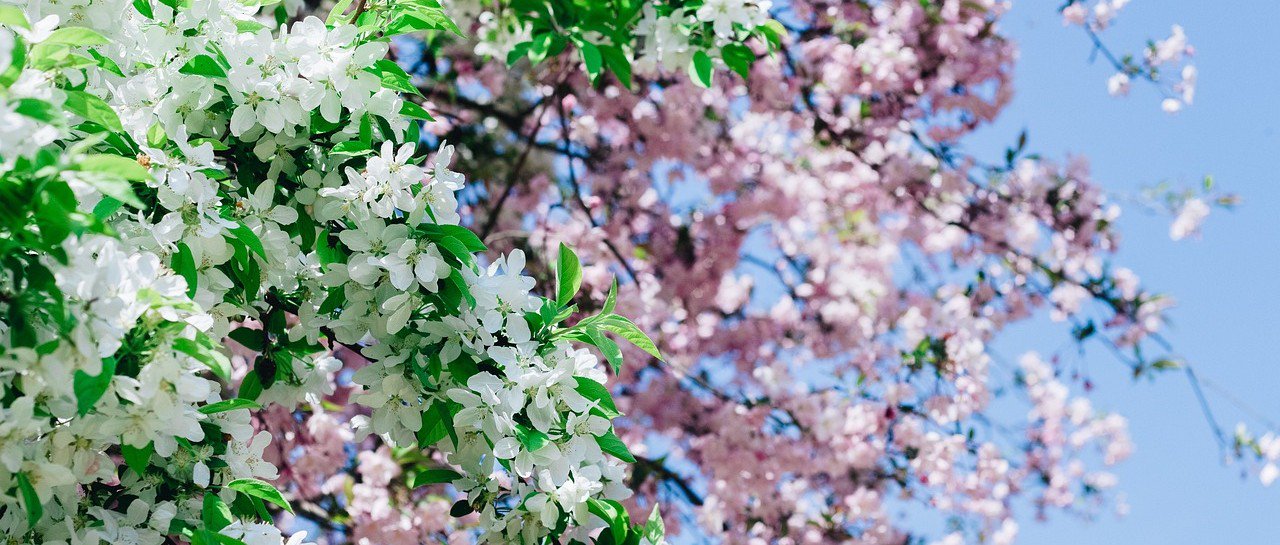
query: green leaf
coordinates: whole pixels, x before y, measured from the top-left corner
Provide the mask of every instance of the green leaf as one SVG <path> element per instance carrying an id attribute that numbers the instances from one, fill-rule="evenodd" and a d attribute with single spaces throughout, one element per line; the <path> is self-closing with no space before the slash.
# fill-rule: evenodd
<path id="1" fill-rule="evenodd" d="M 261 394 L 262 390 L 261 383 L 257 377 L 256 373 L 250 373 L 245 376 L 240 385 L 237 395 L 237 399 L 254 400 Z"/>
<path id="2" fill-rule="evenodd" d="M 114 60 L 100 53 L 96 50 L 91 49 L 89 52 L 92 58 L 97 61 L 99 67 L 119 76 L 124 77 L 123 71 Z"/>
<path id="3" fill-rule="evenodd" d="M 625 53 L 619 48 L 615 46 L 604 46 L 599 48 L 601 54 L 607 67 L 612 71 L 624 87 L 630 88 L 632 84 L 632 75 L 631 64 Z"/>
<path id="4" fill-rule="evenodd" d="M 347 156 L 352 157 L 368 155 L 373 153 L 373 150 L 364 142 L 357 140 L 351 140 L 349 141 L 341 142 L 333 146 L 329 151 L 329 155 L 334 156 Z"/>
<path id="5" fill-rule="evenodd" d="M 150 442 L 143 448 L 138 448 L 126 443 L 121 444 L 122 455 L 128 467 L 132 469 L 137 474 L 141 475 L 145 473 L 151 456 L 154 452 L 154 443 Z"/>
<path id="6" fill-rule="evenodd" d="M 344 13 L 350 6 L 354 0 L 339 0 L 331 9 L 325 21 L 327 25 L 336 26 L 341 20 L 345 20 Z"/>
<path id="7" fill-rule="evenodd" d="M 463 243 L 469 252 L 476 253 L 486 251 L 486 246 L 476 234 L 468 228 L 457 225 L 439 224 L 425 224 L 420 229 L 426 234 L 429 239 L 434 240 L 446 237 L 451 237 L 456 239 Z"/>
<path id="8" fill-rule="evenodd" d="M 242 34 L 247 33 L 256 33 L 269 27 L 253 19 L 240 19 L 236 18 L 235 22 L 238 32 Z M 163 4 L 166 0 L 161 0 Z"/>
<path id="9" fill-rule="evenodd" d="M 506 63 L 508 67 L 513 65 L 521 59 L 527 56 L 532 43 L 528 41 L 517 43 L 506 55 Z"/>
<path id="10" fill-rule="evenodd" d="M 647 521 L 643 526 L 638 528 L 643 538 L 647 539 L 650 543 L 662 543 L 665 537 L 665 526 L 662 520 L 659 510 L 659 506 L 655 504 L 653 509 Z"/>
<path id="11" fill-rule="evenodd" d="M 750 48 L 744 45 L 735 43 L 724 46 L 721 50 L 721 55 L 727 66 L 745 79 L 749 79 L 751 66 L 755 60 L 755 54 Z"/>
<path id="12" fill-rule="evenodd" d="M 244 541 L 219 533 L 209 531 L 208 529 L 203 531 L 208 534 L 208 539 L 211 545 L 248 545 Z"/>
<path id="13" fill-rule="evenodd" d="M 385 27 L 385 35 L 390 36 L 410 32 L 414 32 L 426 30 L 443 30 L 451 32 L 459 36 L 464 36 L 459 27 L 439 8 L 418 8 L 407 12 L 396 15 L 392 22 Z"/>
<path id="14" fill-rule="evenodd" d="M 102 197 L 100 201 L 97 201 L 97 205 L 93 205 L 93 215 L 102 220 L 106 220 L 120 210 L 120 206 L 124 206 L 123 202 L 117 201 L 112 197 Z"/>
<path id="15" fill-rule="evenodd" d="M 421 416 L 423 423 L 416 435 L 416 439 L 417 443 L 420 448 L 429 448 L 448 436 L 448 432 L 443 421 L 438 415 L 428 411 Z"/>
<path id="16" fill-rule="evenodd" d="M 149 19 L 154 19 L 154 14 L 152 6 L 149 0 L 133 0 L 132 4 L 140 14 Z"/>
<path id="17" fill-rule="evenodd" d="M 516 435 L 519 442 L 530 452 L 535 452 L 545 446 L 550 440 L 549 436 L 545 433 L 536 429 L 520 424 L 516 424 Z"/>
<path id="18" fill-rule="evenodd" d="M 203 414 L 214 414 L 241 409 L 257 409 L 262 407 L 256 402 L 251 400 L 238 398 L 230 398 L 200 407 L 198 411 Z"/>
<path id="19" fill-rule="evenodd" d="M 172 342 L 172 347 L 179 352 L 186 354 L 206 365 L 223 381 L 230 382 L 232 369 L 229 360 L 222 354 L 215 349 L 202 345 L 191 339 L 179 338 Z"/>
<path id="20" fill-rule="evenodd" d="M 776 50 L 782 45 L 782 38 L 789 33 L 782 23 L 774 19 L 770 19 L 756 29 L 765 36 L 770 45 L 772 50 Z"/>
<path id="21" fill-rule="evenodd" d="M 0 88 L 6 88 L 10 86 L 19 79 L 23 72 L 23 67 L 26 66 L 26 59 L 27 55 L 25 45 L 20 37 L 14 37 L 14 44 L 10 53 L 9 66 L 6 70 L 0 72 Z"/>
<path id="22" fill-rule="evenodd" d="M 593 43 L 582 40 L 577 44 L 587 72 L 592 81 L 595 81 L 600 75 L 603 64 L 603 57 L 598 47 Z"/>
<path id="23" fill-rule="evenodd" d="M 422 415 L 422 424 L 416 438 L 419 447 L 426 448 L 434 445 L 446 437 L 450 437 L 456 445 L 457 439 L 452 423 L 452 415 L 449 411 L 446 404 L 441 402 L 434 402 Z"/>
<path id="24" fill-rule="evenodd" d="M 591 401 L 597 402 L 597 407 L 601 416 L 607 419 L 612 419 L 623 415 L 617 408 L 609 391 L 605 386 L 589 378 L 576 376 L 577 386 L 575 390 L 584 397 Z"/>
<path id="25" fill-rule="evenodd" d="M 710 88 L 712 80 L 712 62 L 710 57 L 702 50 L 697 50 L 693 56 L 689 68 L 689 75 L 694 82 L 705 88 Z"/>
<path id="26" fill-rule="evenodd" d="M 109 43 L 109 40 L 99 33 L 89 28 L 72 26 L 70 27 L 62 27 L 52 32 L 41 44 L 63 44 L 73 46 L 82 46 L 103 45 Z"/>
<path id="27" fill-rule="evenodd" d="M 25 473 L 18 473 L 16 476 L 24 509 L 26 513 L 29 528 L 34 528 L 43 516 L 43 506 L 37 494 Z"/>
<path id="28" fill-rule="evenodd" d="M 450 515 L 456 518 L 461 518 L 475 511 L 466 500 L 462 499 L 457 501 L 451 506 Z"/>
<path id="29" fill-rule="evenodd" d="M 92 376 L 80 370 L 75 371 L 73 381 L 73 387 L 77 403 L 77 411 L 80 416 L 86 415 L 107 390 L 115 373 L 117 361 L 114 357 L 103 358 L 101 371 L 97 376 Z"/>
<path id="30" fill-rule="evenodd" d="M 424 109 L 420 105 L 408 100 L 404 100 L 399 114 L 416 119 L 421 119 L 427 121 L 434 121 L 434 118 Z"/>
<path id="31" fill-rule="evenodd" d="M 64 104 L 68 110 L 85 119 L 113 131 L 123 131 L 122 125 L 116 113 L 105 101 L 98 97 L 82 91 L 66 91 L 66 100 Z"/>
<path id="32" fill-rule="evenodd" d="M 8 5 L 0 5 L 0 23 L 12 27 L 26 29 L 31 28 L 23 10 L 19 7 Z"/>
<path id="33" fill-rule="evenodd" d="M 582 272 L 579 258 L 567 245 L 561 243 L 559 249 L 557 276 L 557 303 L 562 306 L 566 306 L 579 291 L 582 279 Z"/>
<path id="34" fill-rule="evenodd" d="M 339 308 L 346 302 L 345 290 L 340 286 L 336 287 L 330 288 L 327 296 L 322 303 L 318 311 L 320 315 L 327 315 Z"/>
<path id="35" fill-rule="evenodd" d="M 91 174 L 80 178 L 96 189 L 106 197 L 121 203 L 128 204 L 135 208 L 143 208 L 143 205 L 134 193 L 130 182 L 110 175 L 104 176 Z"/>
<path id="36" fill-rule="evenodd" d="M 530 44 L 528 57 L 532 63 L 536 65 L 546 59 L 551 48 L 553 37 L 551 32 L 543 31 L 533 36 Z"/>
<path id="37" fill-rule="evenodd" d="M 621 544 L 625 542 L 629 528 L 629 519 L 624 508 L 615 501 L 607 501 L 594 498 L 588 498 L 588 511 L 598 516 L 608 524 L 615 544 Z"/>
<path id="38" fill-rule="evenodd" d="M 228 337 L 247 348 L 256 352 L 262 352 L 265 347 L 263 339 L 263 331 L 244 327 L 240 327 L 228 333 Z"/>
<path id="39" fill-rule="evenodd" d="M 367 146 L 372 147 L 372 115 L 367 113 L 361 117 L 360 125 L 358 131 L 360 141 L 364 142 Z M 410 101 L 403 101 L 407 104 Z"/>
<path id="40" fill-rule="evenodd" d="M 612 314 L 616 306 L 618 283 L 616 278 L 614 278 L 611 285 L 605 301 L 601 310 L 601 314 Z"/>
<path id="41" fill-rule="evenodd" d="M 246 478 L 232 481 L 225 486 L 228 488 L 243 493 L 251 497 L 255 497 L 274 504 L 293 514 L 292 508 L 279 491 L 270 484 L 257 479 Z"/>
<path id="42" fill-rule="evenodd" d="M 265 249 L 259 237 L 248 227 L 241 221 L 237 221 L 235 227 L 229 229 L 230 233 L 237 239 L 247 246 L 252 252 L 260 256 L 261 258 L 266 259 Z"/>
<path id="43" fill-rule="evenodd" d="M 418 144 L 421 140 L 421 124 L 417 122 L 410 122 L 407 126 L 405 132 L 406 133 L 402 142 Z"/>
<path id="44" fill-rule="evenodd" d="M 187 292 L 188 297 L 194 297 L 197 290 L 197 281 L 198 277 L 196 267 L 194 260 L 193 253 L 185 242 L 179 242 L 177 252 L 174 253 L 171 260 L 171 266 L 178 274 L 184 278 L 187 284 Z"/>
<path id="45" fill-rule="evenodd" d="M 620 371 L 623 363 L 623 356 L 621 350 L 617 344 L 602 333 L 599 328 L 593 326 L 585 328 L 590 342 L 599 349 L 616 375 Z"/>
<path id="46" fill-rule="evenodd" d="M 474 258 L 472 254 L 462 242 L 455 238 L 446 236 L 438 239 L 435 241 L 439 248 L 454 256 L 462 263 L 471 263 Z"/>
<path id="47" fill-rule="evenodd" d="M 42 100 L 31 98 L 22 98 L 17 100 L 14 110 L 17 113 L 45 123 L 55 124 L 59 122 L 61 111 L 51 104 Z"/>
<path id="48" fill-rule="evenodd" d="M 647 335 L 628 319 L 619 315 L 611 314 L 600 317 L 597 327 L 617 334 L 632 344 L 658 359 L 665 361 L 655 344 Z"/>
<path id="49" fill-rule="evenodd" d="M 202 522 L 209 528 L 214 531 L 221 530 L 233 522 L 234 518 L 229 506 L 216 494 L 212 492 L 206 492 L 204 496 L 201 514 Z"/>
<path id="50" fill-rule="evenodd" d="M 411 78 L 399 64 L 389 59 L 380 59 L 372 66 L 364 70 L 379 76 L 383 87 L 389 89 L 397 91 L 421 96 L 421 93 L 413 83 Z"/>
<path id="51" fill-rule="evenodd" d="M 151 173 L 134 159 L 111 154 L 94 154 L 85 157 L 75 165 L 76 169 L 85 172 L 92 172 L 110 174 L 129 181 L 146 181 L 151 179 Z M 126 203 L 139 202 L 130 190 L 127 200 L 113 194 L 112 196 Z"/>
<path id="52" fill-rule="evenodd" d="M 226 78 L 227 74 L 224 68 L 212 57 L 208 55 L 201 54 L 195 56 L 179 69 L 179 73 L 210 77 Z"/>
<path id="53" fill-rule="evenodd" d="M 611 430 L 604 435 L 596 437 L 596 441 L 604 452 L 614 456 L 622 461 L 635 464 L 636 460 L 627 447 L 617 435 Z"/>
<path id="54" fill-rule="evenodd" d="M 464 476 L 450 469 L 433 468 L 431 469 L 423 469 L 413 474 L 410 478 L 408 484 L 409 488 L 416 488 L 432 484 L 449 483 Z"/>

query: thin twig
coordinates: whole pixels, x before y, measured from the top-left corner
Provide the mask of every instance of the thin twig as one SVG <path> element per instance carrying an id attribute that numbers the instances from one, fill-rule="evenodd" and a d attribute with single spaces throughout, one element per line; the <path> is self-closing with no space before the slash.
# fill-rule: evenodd
<path id="1" fill-rule="evenodd" d="M 580 185 L 577 178 L 574 163 L 574 158 L 567 159 L 569 181 L 574 199 L 583 211 L 591 225 L 600 230 L 601 226 L 582 197 Z M 632 282 L 637 281 L 638 275 L 611 240 L 605 237 L 602 242 L 627 272 Z M 562 138 L 566 149 L 570 149 L 571 143 L 569 132 L 569 121 L 564 110 L 563 101 L 556 101 L 561 124 Z"/>
<path id="2" fill-rule="evenodd" d="M 542 109 L 538 112 L 534 127 L 529 132 L 524 149 L 512 165 L 507 177 L 503 192 L 497 202 L 489 212 L 486 222 L 479 234 L 481 240 L 486 240 L 496 225 L 502 211 L 509 198 L 514 192 L 519 174 L 523 167 L 534 146 L 534 141 L 538 132 L 541 128 L 545 110 L 546 102 L 544 101 Z"/>

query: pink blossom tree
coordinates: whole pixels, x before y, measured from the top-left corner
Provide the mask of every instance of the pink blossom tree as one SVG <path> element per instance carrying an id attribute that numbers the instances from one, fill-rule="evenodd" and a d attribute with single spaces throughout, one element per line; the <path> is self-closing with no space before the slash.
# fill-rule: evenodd
<path id="1" fill-rule="evenodd" d="M 666 361 L 623 347 L 630 362 L 609 381 L 624 416 L 616 424 L 638 460 L 628 479 L 633 513 L 661 502 L 669 534 L 728 543 L 1012 543 L 1022 520 L 1054 509 L 1087 516 L 1114 505 L 1115 477 L 1106 471 L 1131 451 L 1124 417 L 1091 404 L 1089 378 L 1058 367 L 1052 349 L 1005 359 L 990 348 L 1005 328 L 1047 311 L 1073 341 L 1103 343 L 1137 376 L 1181 367 L 1160 328 L 1171 299 L 1143 288 L 1136 273 L 1115 262 L 1117 207 L 1080 156 L 1051 161 L 1030 151 L 1025 134 L 995 160 L 965 153 L 965 136 L 995 119 L 1011 98 L 1017 48 L 999 27 L 1006 1 L 755 2 L 719 1 L 658 3 L 623 13 L 636 32 L 625 41 L 596 27 L 597 20 L 557 20 L 556 3 L 452 2 L 446 6 L 472 40 L 396 41 L 392 55 L 409 71 L 436 121 L 425 126 L 428 137 L 465 144 L 459 162 L 478 182 L 460 194 L 463 218 L 492 248 L 524 251 L 539 282 L 553 280 L 555 249 L 562 243 L 578 249 L 585 265 L 580 310 L 598 309 L 618 276 L 618 308 L 654 337 Z M 354 441 L 342 415 L 275 410 L 259 423 L 282 440 L 273 446 L 284 484 L 306 508 L 299 513 L 337 538 L 360 543 L 467 542 L 469 519 L 450 519 L 448 489 L 416 487 L 410 468 L 422 455 Z M 1122 96 L 1135 80 L 1158 87 L 1170 114 L 1193 103 L 1196 73 L 1183 29 L 1131 56 L 1108 50 L 1103 33 L 1126 1 L 1072 1 L 1058 11 L 1117 72 L 1101 87 Z M 1174 239 L 1193 233 L 1208 209 L 1198 197 L 1177 200 Z M 946 530 L 926 530 L 903 520 L 922 511 Z M 1237 442 L 1263 453 L 1278 441 L 1240 436 Z M 347 391 L 342 382 L 330 402 L 341 406 Z"/>

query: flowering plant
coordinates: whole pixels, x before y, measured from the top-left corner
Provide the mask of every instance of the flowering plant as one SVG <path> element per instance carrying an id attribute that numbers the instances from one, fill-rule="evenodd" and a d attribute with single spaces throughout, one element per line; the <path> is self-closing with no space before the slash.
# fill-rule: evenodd
<path id="1" fill-rule="evenodd" d="M 337 6 L 326 22 L 314 16 L 274 27 L 258 18 L 259 7 L 228 0 L 95 0 L 75 4 L 36 1 L 0 7 L 0 193 L 3 204 L 3 347 L 0 357 L 0 521 L 6 535 L 41 543 L 162 543 L 174 538 L 198 544 L 282 543 L 270 512 L 292 506 L 270 482 L 280 475 L 265 453 L 272 436 L 251 426 L 253 415 L 267 407 L 323 409 L 343 354 L 360 354 L 369 363 L 349 378 L 362 388 L 352 400 L 369 410 L 354 426 L 401 449 L 443 454 L 415 475 L 414 487 L 449 481 L 464 497 L 452 509 L 456 516 L 479 512 L 479 538 L 491 542 L 659 543 L 664 537 L 658 513 L 633 526 L 624 507 L 623 463 L 635 461 L 610 424 L 619 415 L 596 357 L 574 343 L 596 346 L 616 374 L 623 360 L 611 332 L 660 357 L 643 331 L 613 311 L 613 295 L 598 313 L 569 325 L 582 272 L 574 252 L 560 248 L 556 298 L 537 297 L 519 249 L 485 265 L 485 244 L 459 222 L 455 197 L 465 178 L 449 168 L 455 149 L 441 141 L 432 160 L 420 152 L 420 120 L 430 120 L 404 70 L 386 58 L 390 35 L 459 30 L 431 0 Z M 280 24 L 293 8 L 282 4 L 273 12 Z"/>
<path id="2" fill-rule="evenodd" d="M 13 542 L 270 544 L 318 541 L 657 545 L 668 532 L 735 543 L 919 542 L 900 514 L 922 511 L 947 518 L 945 543 L 1014 541 L 1022 505 L 1090 514 L 1116 497 L 1110 467 L 1131 452 L 1124 418 L 1092 405 L 1088 375 L 1031 352 L 1009 363 L 989 348 L 1003 330 L 1044 310 L 1076 343 L 1103 342 L 1139 375 L 1181 367 L 1160 335 L 1169 298 L 1144 290 L 1134 272 L 1115 263 L 1117 207 L 1079 158 L 1051 162 L 1030 151 L 1025 133 L 994 163 L 964 152 L 962 138 L 998 115 L 1011 98 L 1015 46 L 999 31 L 1007 1 L 597 0 L 341 0 L 321 19 L 307 3 L 222 0 L 30 0 L 0 4 L 0 464 L 0 531 Z M 1116 71 L 1107 88 L 1121 96 L 1136 78 L 1154 83 L 1171 113 L 1192 104 L 1196 74 L 1182 28 L 1137 56 L 1112 55 L 1100 37 L 1126 0 L 1062 2 L 1063 23 L 1081 27 Z M 1277 479 L 1280 439 L 1240 430 L 1233 447 L 1258 458 L 1265 483 Z M 1209 207 L 1189 193 L 1167 204 L 1179 213 L 1171 237 L 1194 236 Z"/>

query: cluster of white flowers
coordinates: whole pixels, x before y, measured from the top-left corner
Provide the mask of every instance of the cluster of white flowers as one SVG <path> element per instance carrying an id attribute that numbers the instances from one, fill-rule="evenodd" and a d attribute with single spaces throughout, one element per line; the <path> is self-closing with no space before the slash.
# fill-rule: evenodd
<path id="1" fill-rule="evenodd" d="M 73 149 L 60 159 L 50 155 L 50 145 L 75 134 L 53 105 L 77 100 L 55 84 L 80 74 L 62 67 L 73 39 L 100 40 L 100 34 L 58 26 L 62 19 L 81 21 L 94 12 L 82 5 L 68 14 L 41 16 L 46 10 L 28 4 L 26 13 L 4 4 L 6 26 L 0 26 L 0 158 L 6 208 L 14 215 L 31 203 L 18 201 L 14 190 L 34 188 L 56 195 L 57 211 L 40 204 L 35 222 L 47 250 L 36 253 L 21 252 L 22 237 L 7 231 L 7 259 L 25 262 L 19 269 L 8 269 L 0 283 L 6 315 L 0 326 L 0 492 L 0 532 L 11 539 L 46 544 L 120 542 L 159 545 L 178 528 L 198 525 L 201 500 L 213 487 L 228 500 L 235 493 L 220 486 L 238 479 L 274 476 L 252 461 L 262 455 L 250 447 L 250 411 L 222 401 L 220 385 L 209 378 L 210 366 L 225 371 L 207 331 L 214 321 L 186 296 L 186 282 L 166 267 L 160 256 L 96 232 L 67 237 L 71 228 L 52 223 L 81 203 L 98 204 L 103 176 L 89 167 L 49 174 L 49 162 L 82 160 Z M 14 24 L 14 20 L 33 19 L 36 24 Z"/>
<path id="2" fill-rule="evenodd" d="M 1199 72 L 1191 61 L 1195 51 L 1188 42 L 1183 28 L 1179 25 L 1172 25 L 1169 38 L 1150 42 L 1138 62 L 1131 56 L 1124 56 L 1121 60 L 1115 61 L 1117 72 L 1108 79 L 1106 85 L 1109 94 L 1116 97 L 1129 95 L 1132 78 L 1136 76 L 1158 84 L 1164 97 L 1160 105 L 1166 113 L 1176 113 L 1193 104 Z M 1109 28 L 1121 11 L 1129 4 L 1130 0 L 1070 0 L 1060 8 L 1065 25 L 1075 25 L 1088 28 L 1091 33 L 1099 33 Z M 1165 84 L 1161 73 L 1178 74 L 1179 80 Z"/>
<path id="3" fill-rule="evenodd" d="M 37 328 L 37 347 L 26 347 L 21 339 L 7 338 L 0 362 L 0 387 L 12 398 L 0 412 L 0 489 L 30 490 L 34 497 L 0 495 L 0 527 L 10 537 L 26 534 L 32 512 L 38 513 L 34 529 L 48 543 L 90 543 L 117 541 L 121 535 L 136 535 L 137 543 L 161 544 L 173 521 L 195 524 L 204 488 L 241 479 L 275 476 L 275 468 L 261 463 L 261 448 L 249 442 L 252 431 L 247 408 L 219 412 L 220 387 L 203 375 L 209 370 L 196 346 L 212 321 L 185 298 L 185 281 L 164 268 L 156 255 L 128 249 L 115 239 L 97 234 L 65 240 L 66 263 L 45 255 L 44 260 L 65 300 L 65 312 L 76 317 L 70 331 Z M 148 453 L 141 464 L 119 467 L 109 454 L 115 447 Z M 102 509 L 111 494 L 134 498 L 123 514 Z"/>
<path id="4" fill-rule="evenodd" d="M 576 350 L 563 340 L 547 347 L 534 338 L 524 314 L 538 310 L 542 300 L 529 294 L 535 281 L 523 275 L 524 255 L 518 250 L 484 268 L 450 267 L 446 239 L 431 240 L 443 222 L 414 230 L 415 218 L 442 213 L 435 205 L 443 201 L 452 208 L 452 191 L 441 191 L 461 182 L 446 166 L 451 147 L 443 148 L 430 175 L 384 144 L 382 155 L 371 159 L 365 172 L 347 171 L 348 185 L 320 190 L 321 197 L 335 200 L 322 210 L 341 212 L 347 224 L 356 227 L 336 234 L 350 254 L 346 263 L 329 263 L 312 300 L 303 303 L 302 315 L 315 317 L 294 333 L 331 328 L 340 343 L 368 345 L 361 352 L 375 362 L 357 372 L 352 379 L 365 388 L 354 400 L 372 408 L 371 417 L 357 421 L 358 430 L 375 433 L 398 445 L 437 446 L 466 474 L 454 483 L 478 507 L 490 541 L 535 543 L 566 516 L 580 538 L 605 523 L 588 515 L 587 500 L 620 500 L 628 496 L 622 461 L 605 456 L 599 439 L 612 432 L 608 417 L 618 413 L 579 392 L 606 380 L 596 356 L 584 349 Z M 441 291 L 455 281 L 473 302 L 456 307 L 442 304 Z M 332 319 L 317 310 L 338 290 L 346 301 Z M 520 504 L 499 513 L 500 499 L 527 498 Z"/>
<path id="5" fill-rule="evenodd" d="M 260 479 L 276 479 L 278 470 L 263 458 L 271 436 L 253 431 L 250 410 L 266 403 L 319 406 L 340 366 L 332 351 L 354 349 L 372 362 L 353 377 L 365 390 L 355 397 L 373 413 L 357 426 L 399 446 L 440 449 L 464 472 L 454 483 L 481 514 L 484 541 L 538 543 L 552 532 L 584 540 L 622 510 L 624 461 L 633 461 L 609 422 L 616 415 L 598 358 L 568 340 L 591 340 L 574 328 L 556 328 L 568 305 L 535 297 L 519 250 L 484 267 L 475 255 L 485 247 L 460 225 L 455 194 L 465 179 L 449 168 L 455 149 L 443 143 L 428 167 L 417 154 L 420 108 L 401 97 L 409 78 L 386 57 L 388 41 L 334 16 L 328 24 L 313 16 L 274 31 L 254 19 L 258 9 L 236 1 L 37 0 L 0 9 L 0 55 L 11 64 L 0 71 L 0 174 L 13 176 L 68 148 L 99 158 L 82 164 L 70 151 L 58 166 L 70 200 L 58 209 L 93 233 L 37 222 L 41 235 L 65 237 L 62 254 L 38 256 L 54 277 L 57 316 L 37 321 L 35 342 L 21 339 L 12 311 L 3 323 L 4 349 L 0 354 L 0 522 L 6 536 L 30 536 L 43 543 L 118 541 L 159 544 L 176 533 L 195 543 L 280 544 L 285 539 L 275 527 L 250 520 L 268 501 L 284 507 L 282 496 Z M 225 336 L 262 354 L 233 399 L 221 399 L 231 368 L 216 341 Z M 635 327 L 606 311 L 601 328 Z M 6 294 L 23 289 L 22 281 L 9 277 Z"/>
<path id="6" fill-rule="evenodd" d="M 676 9 L 667 14 L 661 14 L 649 4 L 645 5 L 642 18 L 637 27 L 636 34 L 645 38 L 643 48 L 637 51 L 635 69 L 640 73 L 668 72 L 686 70 L 696 51 L 703 51 L 711 58 L 724 58 L 723 47 L 737 44 L 770 19 L 769 10 L 773 3 L 768 0 L 710 0 L 695 8 Z M 706 24 L 711 27 L 711 33 L 699 32 Z M 704 39 L 691 39 L 699 33 Z"/>
<path id="7" fill-rule="evenodd" d="M 1172 240 L 1177 241 L 1198 234 L 1201 226 L 1211 211 L 1209 205 L 1202 199 L 1193 197 L 1185 200 L 1178 209 L 1176 217 L 1170 226 L 1169 235 Z"/>
<path id="8" fill-rule="evenodd" d="M 1260 467 L 1254 469 L 1260 482 L 1265 486 L 1271 486 L 1280 476 L 1280 437 L 1274 432 L 1268 431 L 1259 436 L 1255 436 L 1244 423 L 1238 423 L 1233 438 L 1236 455 L 1241 458 L 1250 457 L 1255 458 Z"/>
<path id="9" fill-rule="evenodd" d="M 4 150 L 0 162 L 0 170 L 10 170 L 19 157 L 30 157 L 38 150 L 52 143 L 61 135 L 61 131 L 46 118 L 30 115 L 30 112 L 20 112 L 26 103 L 24 99 L 50 100 L 55 92 L 50 76 L 42 71 L 24 70 L 21 55 L 24 41 L 39 40 L 47 37 L 47 33 L 37 25 L 37 29 L 0 27 L 0 80 L 8 86 L 5 100 L 0 102 L 0 150 Z M 45 24 L 56 23 L 56 19 L 48 19 Z"/>

